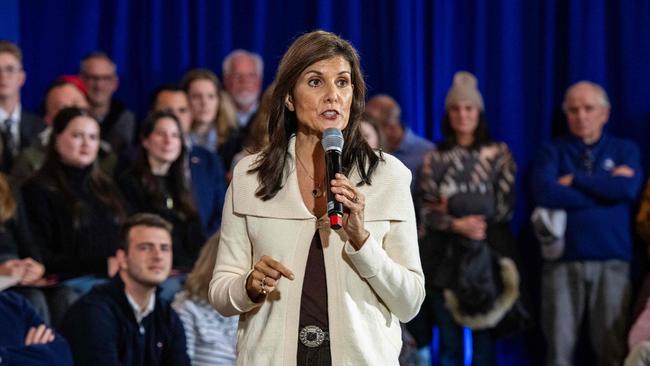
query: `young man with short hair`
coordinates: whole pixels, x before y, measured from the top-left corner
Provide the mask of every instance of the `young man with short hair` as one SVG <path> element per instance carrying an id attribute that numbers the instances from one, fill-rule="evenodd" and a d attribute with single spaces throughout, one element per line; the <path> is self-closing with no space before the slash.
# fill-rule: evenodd
<path id="1" fill-rule="evenodd" d="M 36 115 L 23 110 L 20 93 L 26 79 L 26 75 L 22 63 L 22 53 L 19 47 L 13 43 L 0 40 L 0 136 L 2 140 L 2 147 L 0 151 L 0 171 L 6 173 L 10 172 L 15 158 L 21 151 L 35 141 L 38 135 L 45 127 L 44 122 Z"/>
<path id="2" fill-rule="evenodd" d="M 189 365 L 184 331 L 178 315 L 171 309 L 170 304 L 157 296 L 158 286 L 168 278 L 172 264 L 172 255 L 171 224 L 157 215 L 143 213 L 134 215 L 125 222 L 122 231 L 120 247 L 116 254 L 118 273 L 108 284 L 98 286 L 72 306 L 67 313 L 62 324 L 62 333 L 69 340 L 74 356 L 76 365 Z"/>

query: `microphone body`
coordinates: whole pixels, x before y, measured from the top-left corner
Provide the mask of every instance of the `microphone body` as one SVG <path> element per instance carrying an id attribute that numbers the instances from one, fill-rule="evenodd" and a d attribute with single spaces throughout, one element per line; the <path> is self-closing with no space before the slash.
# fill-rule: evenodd
<path id="1" fill-rule="evenodd" d="M 335 173 L 342 173 L 342 166 L 341 159 L 343 144 L 344 143 L 341 131 L 335 128 L 328 128 L 323 132 L 322 144 L 325 151 L 325 155 L 327 171 L 327 209 L 331 229 L 340 229 L 343 224 L 343 204 L 335 199 L 334 195 L 331 191 L 330 181 L 335 179 Z"/>
<path id="2" fill-rule="evenodd" d="M 327 195 L 328 201 L 327 203 L 328 215 L 330 219 L 330 225 L 332 229 L 340 229 L 342 226 L 343 204 L 335 199 L 330 186 L 330 181 L 335 178 L 335 174 L 342 172 L 341 161 L 341 153 L 335 150 L 329 150 L 331 151 L 326 151 L 325 156 L 327 168 Z"/>

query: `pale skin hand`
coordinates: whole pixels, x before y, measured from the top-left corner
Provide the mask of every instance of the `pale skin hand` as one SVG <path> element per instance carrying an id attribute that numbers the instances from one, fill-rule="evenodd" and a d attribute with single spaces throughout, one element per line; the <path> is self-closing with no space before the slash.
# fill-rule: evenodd
<path id="1" fill-rule="evenodd" d="M 454 219 L 451 226 L 453 231 L 457 233 L 473 240 L 482 240 L 486 239 L 486 231 L 487 225 L 485 219 L 482 215 L 470 215 L 455 219 Z"/>
<path id="2" fill-rule="evenodd" d="M 275 289 L 279 280 L 283 277 L 293 280 L 295 277 L 292 271 L 291 271 L 285 266 L 271 257 L 266 255 L 261 257 L 259 261 L 254 265 L 254 269 L 250 274 L 246 282 L 246 287 L 247 293 L 250 299 L 255 302 L 261 302 Z"/>
<path id="3" fill-rule="evenodd" d="M 470 215 L 452 220 L 451 227 L 452 231 L 464 236 L 473 240 L 482 240 L 486 239 L 486 234 L 487 224 L 483 215 Z M 440 214 L 448 214 L 448 200 L 446 196 L 441 196 L 438 202 L 428 202 L 432 210 Z"/>
<path id="4" fill-rule="evenodd" d="M 448 201 L 447 197 L 441 196 L 439 200 L 436 202 L 427 202 L 429 203 L 429 207 L 434 211 L 440 214 L 447 214 L 448 212 Z"/>
<path id="5" fill-rule="evenodd" d="M 567 187 L 571 185 L 573 180 L 573 174 L 568 174 L 563 176 L 562 175 L 559 179 L 558 177 L 558 182 L 560 185 L 567 186 Z"/>
<path id="6" fill-rule="evenodd" d="M 345 213 L 343 219 L 343 228 L 347 235 L 350 242 L 355 249 L 359 250 L 370 236 L 369 232 L 365 229 L 364 224 L 365 197 L 348 179 L 344 174 L 337 173 L 334 180 L 330 181 L 331 190 L 335 195 L 335 199 L 343 204 Z"/>
<path id="7" fill-rule="evenodd" d="M 635 173 L 633 169 L 626 165 L 620 165 L 613 168 L 612 172 L 612 176 L 633 177 Z"/>
<path id="8" fill-rule="evenodd" d="M 45 271 L 44 266 L 40 263 L 36 261 L 31 258 L 26 258 L 21 261 L 23 265 L 24 269 L 24 273 L 20 282 L 21 285 L 30 285 L 34 284 L 41 279 Z"/>
<path id="9" fill-rule="evenodd" d="M 41 326 L 35 327 L 31 327 L 28 332 L 25 339 L 25 345 L 27 346 L 39 344 L 45 344 L 54 341 L 55 337 L 53 331 L 44 324 L 39 325 Z"/>
<path id="10" fill-rule="evenodd" d="M 43 265 L 29 257 L 24 259 L 14 259 L 6 261 L 0 264 L 0 275 L 15 277 L 20 279 L 19 282 L 20 285 L 32 285 L 42 278 L 45 270 Z"/>
<path id="11" fill-rule="evenodd" d="M 0 275 L 20 278 L 24 277 L 25 267 L 21 260 L 17 259 L 13 259 L 0 263 Z"/>

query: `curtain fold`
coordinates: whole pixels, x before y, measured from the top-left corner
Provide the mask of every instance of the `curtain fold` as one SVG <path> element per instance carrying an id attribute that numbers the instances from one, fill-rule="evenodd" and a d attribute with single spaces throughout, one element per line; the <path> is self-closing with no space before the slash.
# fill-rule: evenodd
<path id="1" fill-rule="evenodd" d="M 646 164 L 650 156 L 650 144 L 646 143 L 650 128 L 650 101 L 648 97 L 650 45 L 650 2 L 603 0 L 509 0 L 493 1 L 471 0 L 448 1 L 440 0 L 319 0 L 311 2 L 292 0 L 267 1 L 199 0 L 113 0 L 21 1 L 9 0 L 1 4 L 0 37 L 18 41 L 24 52 L 24 62 L 28 77 L 23 96 L 25 107 L 33 110 L 40 105 L 45 88 L 57 75 L 77 72 L 80 58 L 93 50 L 105 50 L 117 63 L 121 83 L 117 95 L 142 117 L 149 107 L 151 92 L 160 84 L 178 81 L 191 67 L 208 67 L 220 75 L 222 58 L 234 48 L 244 48 L 260 53 L 265 59 L 264 85 L 270 85 L 281 56 L 295 37 L 304 32 L 320 28 L 332 31 L 351 41 L 358 49 L 367 79 L 369 96 L 383 92 L 394 96 L 402 106 L 404 122 L 416 132 L 435 141 L 441 138 L 440 125 L 444 110 L 444 99 L 455 72 L 463 69 L 476 73 L 485 101 L 489 127 L 493 137 L 510 144 L 521 172 L 526 172 L 539 146 L 554 135 L 567 131 L 560 107 L 564 91 L 573 82 L 586 79 L 601 83 L 610 94 L 613 108 L 608 130 L 635 140 L 641 145 Z M 515 220 L 517 225 L 525 221 L 528 211 L 525 185 L 518 185 L 521 197 Z"/>

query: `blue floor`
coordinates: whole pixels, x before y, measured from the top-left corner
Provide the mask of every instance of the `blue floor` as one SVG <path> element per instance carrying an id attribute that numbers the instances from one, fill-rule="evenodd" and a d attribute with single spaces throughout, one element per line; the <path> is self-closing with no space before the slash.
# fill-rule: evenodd
<path id="1" fill-rule="evenodd" d="M 515 336 L 498 340 L 496 344 L 497 365 L 502 366 L 531 366 L 533 365 L 526 350 L 526 344 L 523 336 Z M 472 360 L 472 335 L 470 329 L 464 327 L 464 366 L 471 366 Z M 438 365 L 439 343 L 439 336 L 437 327 L 433 328 L 432 340 L 430 350 L 431 365 Z"/>

